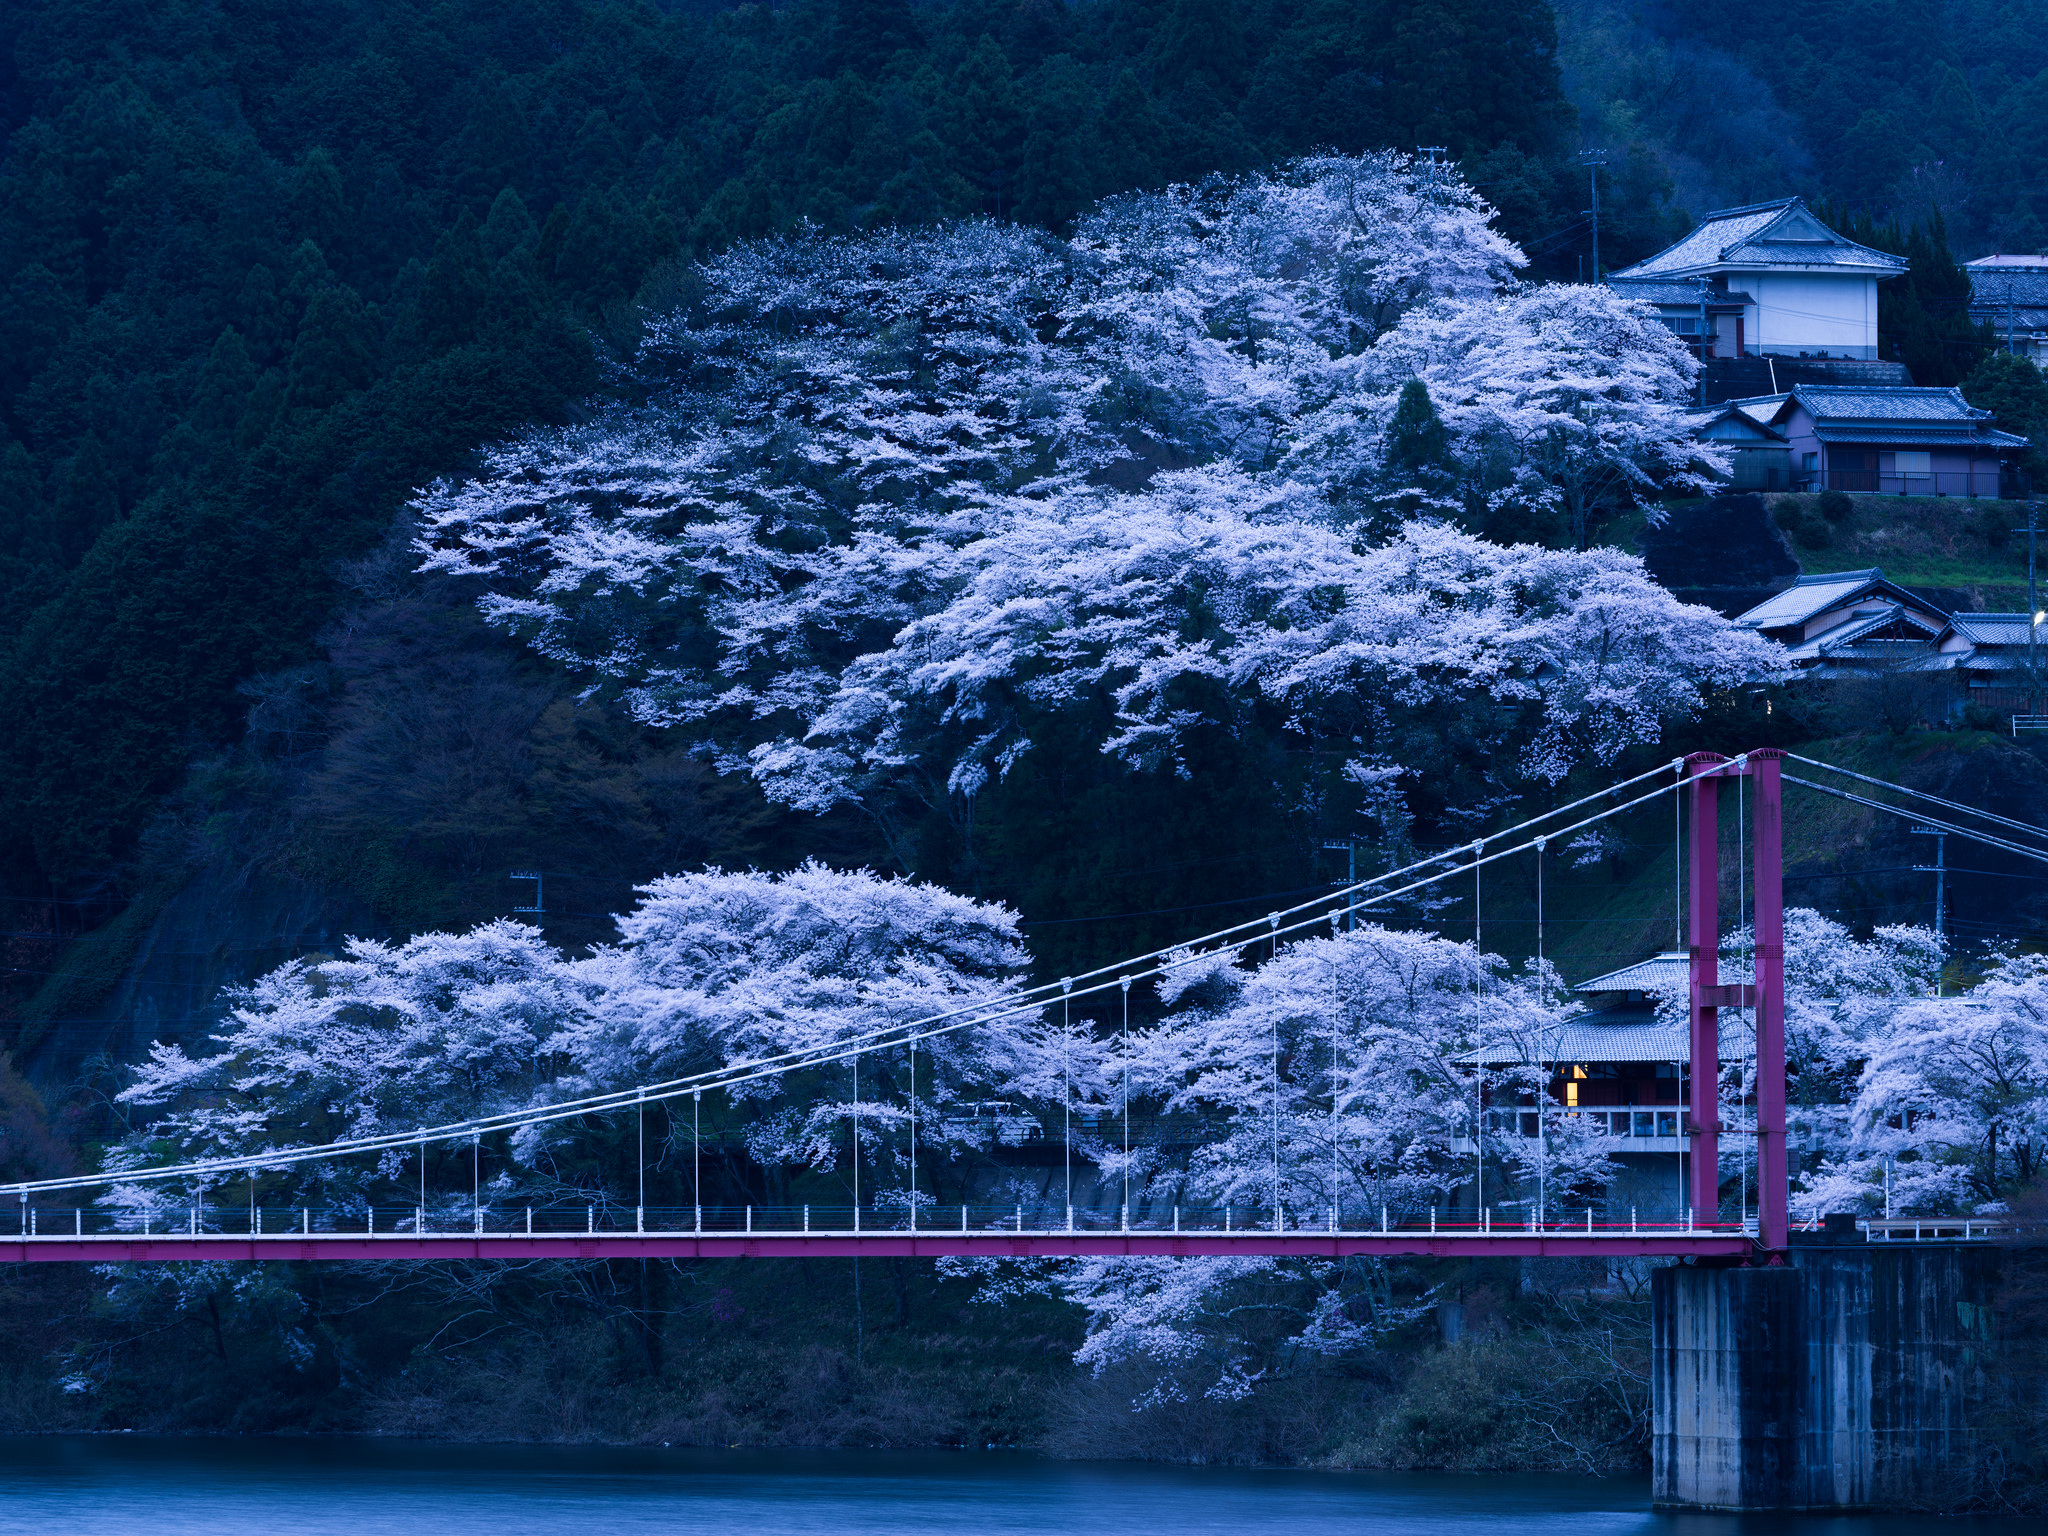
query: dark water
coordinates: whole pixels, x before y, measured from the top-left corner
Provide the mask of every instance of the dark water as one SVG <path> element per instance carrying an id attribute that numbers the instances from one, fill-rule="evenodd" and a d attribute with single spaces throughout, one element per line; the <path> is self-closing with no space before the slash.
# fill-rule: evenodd
<path id="1" fill-rule="evenodd" d="M 1463 1536 L 1927 1536 L 1926 1519 L 1670 1516 L 1648 1513 L 1646 1482 L 1166 1469 L 1119 1463 L 1076 1463 L 987 1454 L 771 1453 L 429 1445 L 351 1441 L 183 1440 L 109 1436 L 0 1438 L 0 1530 L 162 1536 L 255 1532 L 272 1536 L 714 1536 L 882 1536 Z M 2022 1521 L 1940 1521 L 1939 1532 L 2014 1535 Z"/>

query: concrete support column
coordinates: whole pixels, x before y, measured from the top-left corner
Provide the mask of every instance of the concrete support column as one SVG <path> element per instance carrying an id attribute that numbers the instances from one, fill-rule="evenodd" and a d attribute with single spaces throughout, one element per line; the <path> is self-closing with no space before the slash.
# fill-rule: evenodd
<path id="1" fill-rule="evenodd" d="M 1988 1351 L 2001 1254 L 1985 1245 L 1863 1243 L 1848 1218 L 1836 1218 L 1820 1242 L 1795 1241 L 1787 1264 L 1772 1267 L 1680 1265 L 1658 1270 L 1653 1277 L 1653 1498 L 1663 1508 L 1764 1511 L 1955 1507 L 1985 1477 L 1985 1448 L 1979 1432 L 1989 1413 Z"/>

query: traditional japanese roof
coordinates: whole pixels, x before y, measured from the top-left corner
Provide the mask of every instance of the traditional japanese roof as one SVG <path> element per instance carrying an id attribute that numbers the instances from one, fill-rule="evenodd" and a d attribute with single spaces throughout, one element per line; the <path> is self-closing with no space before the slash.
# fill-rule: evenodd
<path id="1" fill-rule="evenodd" d="M 1973 317 L 1989 320 L 1996 325 L 2009 311 L 2022 329 L 2037 329 L 2048 321 L 2048 261 L 2033 257 L 2028 265 L 2017 264 L 2020 258 L 1990 258 L 1967 266 L 1971 287 L 1970 311 Z"/>
<path id="2" fill-rule="evenodd" d="M 1753 441 L 1760 440 L 1782 444 L 1788 441 L 1787 436 L 1763 418 L 1742 410 L 1736 403 L 1729 403 L 1717 410 L 1695 413 L 1693 418 L 1695 435 L 1718 441 Z"/>
<path id="3" fill-rule="evenodd" d="M 1690 1058 L 1690 1042 L 1686 1028 L 1681 1024 L 1653 1022 L 1599 1023 L 1602 1011 L 1579 1015 L 1539 1032 L 1527 1042 L 1496 1042 L 1458 1056 L 1459 1063 L 1498 1066 L 1530 1061 L 1556 1063 L 1646 1063 L 1683 1062 Z"/>
<path id="4" fill-rule="evenodd" d="M 1955 614 L 1950 617 L 1950 630 L 1975 646 L 2026 646 L 2031 628 L 2028 613 L 1987 613 Z"/>
<path id="5" fill-rule="evenodd" d="M 2028 446 L 2028 439 L 1988 427 L 1958 427 L 1950 428 L 1861 423 L 1857 424 L 1816 424 L 1812 436 L 1824 443 L 1864 444 L 1879 442 L 1888 447 L 1965 447 L 2003 449 L 2022 449 Z"/>
<path id="6" fill-rule="evenodd" d="M 1739 616 L 1732 622 L 1749 629 L 1766 630 L 1797 626 L 1830 609 L 1866 596 L 1910 607 L 1922 613 L 1941 613 L 1938 609 L 1885 579 L 1881 567 L 1862 570 L 1801 576 L 1792 585 Z"/>
<path id="7" fill-rule="evenodd" d="M 1577 984 L 1572 989 L 1575 993 L 1588 994 L 1628 992 L 1661 992 L 1685 989 L 1689 984 L 1689 957 L 1685 951 L 1668 951 Z"/>
<path id="8" fill-rule="evenodd" d="M 1699 291 L 1693 283 L 1676 279 L 1609 277 L 1608 284 L 1626 297 L 1661 306 L 1680 306 L 1697 309 L 1700 299 Z M 1709 310 L 1742 308 L 1757 303 L 1751 294 L 1710 285 L 1706 297 Z"/>
<path id="9" fill-rule="evenodd" d="M 1846 420 L 1924 423 L 1990 421 L 1994 413 L 1970 405 L 1957 388 L 1949 387 L 1832 385 L 1800 383 L 1789 393 L 1819 421 Z"/>
<path id="10" fill-rule="evenodd" d="M 1886 278 L 1906 271 L 1907 259 L 1859 245 L 1829 229 L 1796 197 L 1723 210 L 1708 215 L 1696 229 L 1671 247 L 1614 275 L 1616 280 L 1684 276 L 1724 269 L 1804 269 L 1818 266 L 1867 271 Z"/>
<path id="11" fill-rule="evenodd" d="M 1910 654 L 1924 650 L 1944 628 L 1924 613 L 1897 603 L 1888 603 L 1873 613 L 1860 613 L 1803 642 L 1788 647 L 1787 657 L 1794 662 L 1815 661 L 1854 650 L 1876 655 Z M 1895 623 L 1902 623 L 1922 633 L 1913 638 L 1873 641 L 1869 638 Z"/>

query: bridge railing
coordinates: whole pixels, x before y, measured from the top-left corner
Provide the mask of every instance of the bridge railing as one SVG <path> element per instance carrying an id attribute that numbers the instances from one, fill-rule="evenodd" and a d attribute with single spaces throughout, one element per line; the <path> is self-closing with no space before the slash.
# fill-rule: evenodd
<path id="1" fill-rule="evenodd" d="M 955 1232 L 1378 1232 L 1459 1234 L 1739 1232 L 1749 1228 L 1739 1222 L 1697 1223 L 1683 1216 L 1589 1209 L 1537 1213 L 1526 1208 L 1491 1207 L 1483 1211 L 1309 1206 L 1177 1205 L 1147 1201 L 1130 1211 L 1064 1207 L 1043 1202 L 949 1205 L 921 1201 L 915 1216 L 906 1208 L 819 1204 L 630 1207 L 599 1201 L 540 1205 L 295 1207 L 198 1204 L 144 1214 L 99 1207 L 19 1208 L 16 1222 L 0 1221 L 0 1240 L 74 1240 L 81 1237 L 211 1236 L 220 1238 L 350 1236 L 402 1239 L 456 1235 L 514 1236 L 748 1234 Z"/>

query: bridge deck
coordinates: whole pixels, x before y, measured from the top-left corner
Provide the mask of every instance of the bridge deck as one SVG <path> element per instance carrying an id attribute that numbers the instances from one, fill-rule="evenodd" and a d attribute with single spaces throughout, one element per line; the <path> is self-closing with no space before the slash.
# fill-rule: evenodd
<path id="1" fill-rule="evenodd" d="M 1748 1256 L 1755 1251 L 1754 1237 L 1738 1230 L 1621 1232 L 1560 1229 L 1477 1232 L 1164 1231 L 1160 1230 L 894 1231 L 640 1233 L 619 1231 L 522 1233 L 280 1233 L 60 1234 L 0 1238 L 0 1262 L 135 1262 L 261 1260 L 403 1261 L 464 1259 L 517 1260 L 616 1258 L 769 1258 L 878 1256 L 1020 1258 L 1127 1256 L 1191 1257 L 1228 1255 L 1331 1258 L 1349 1256 L 1544 1257 Z"/>

